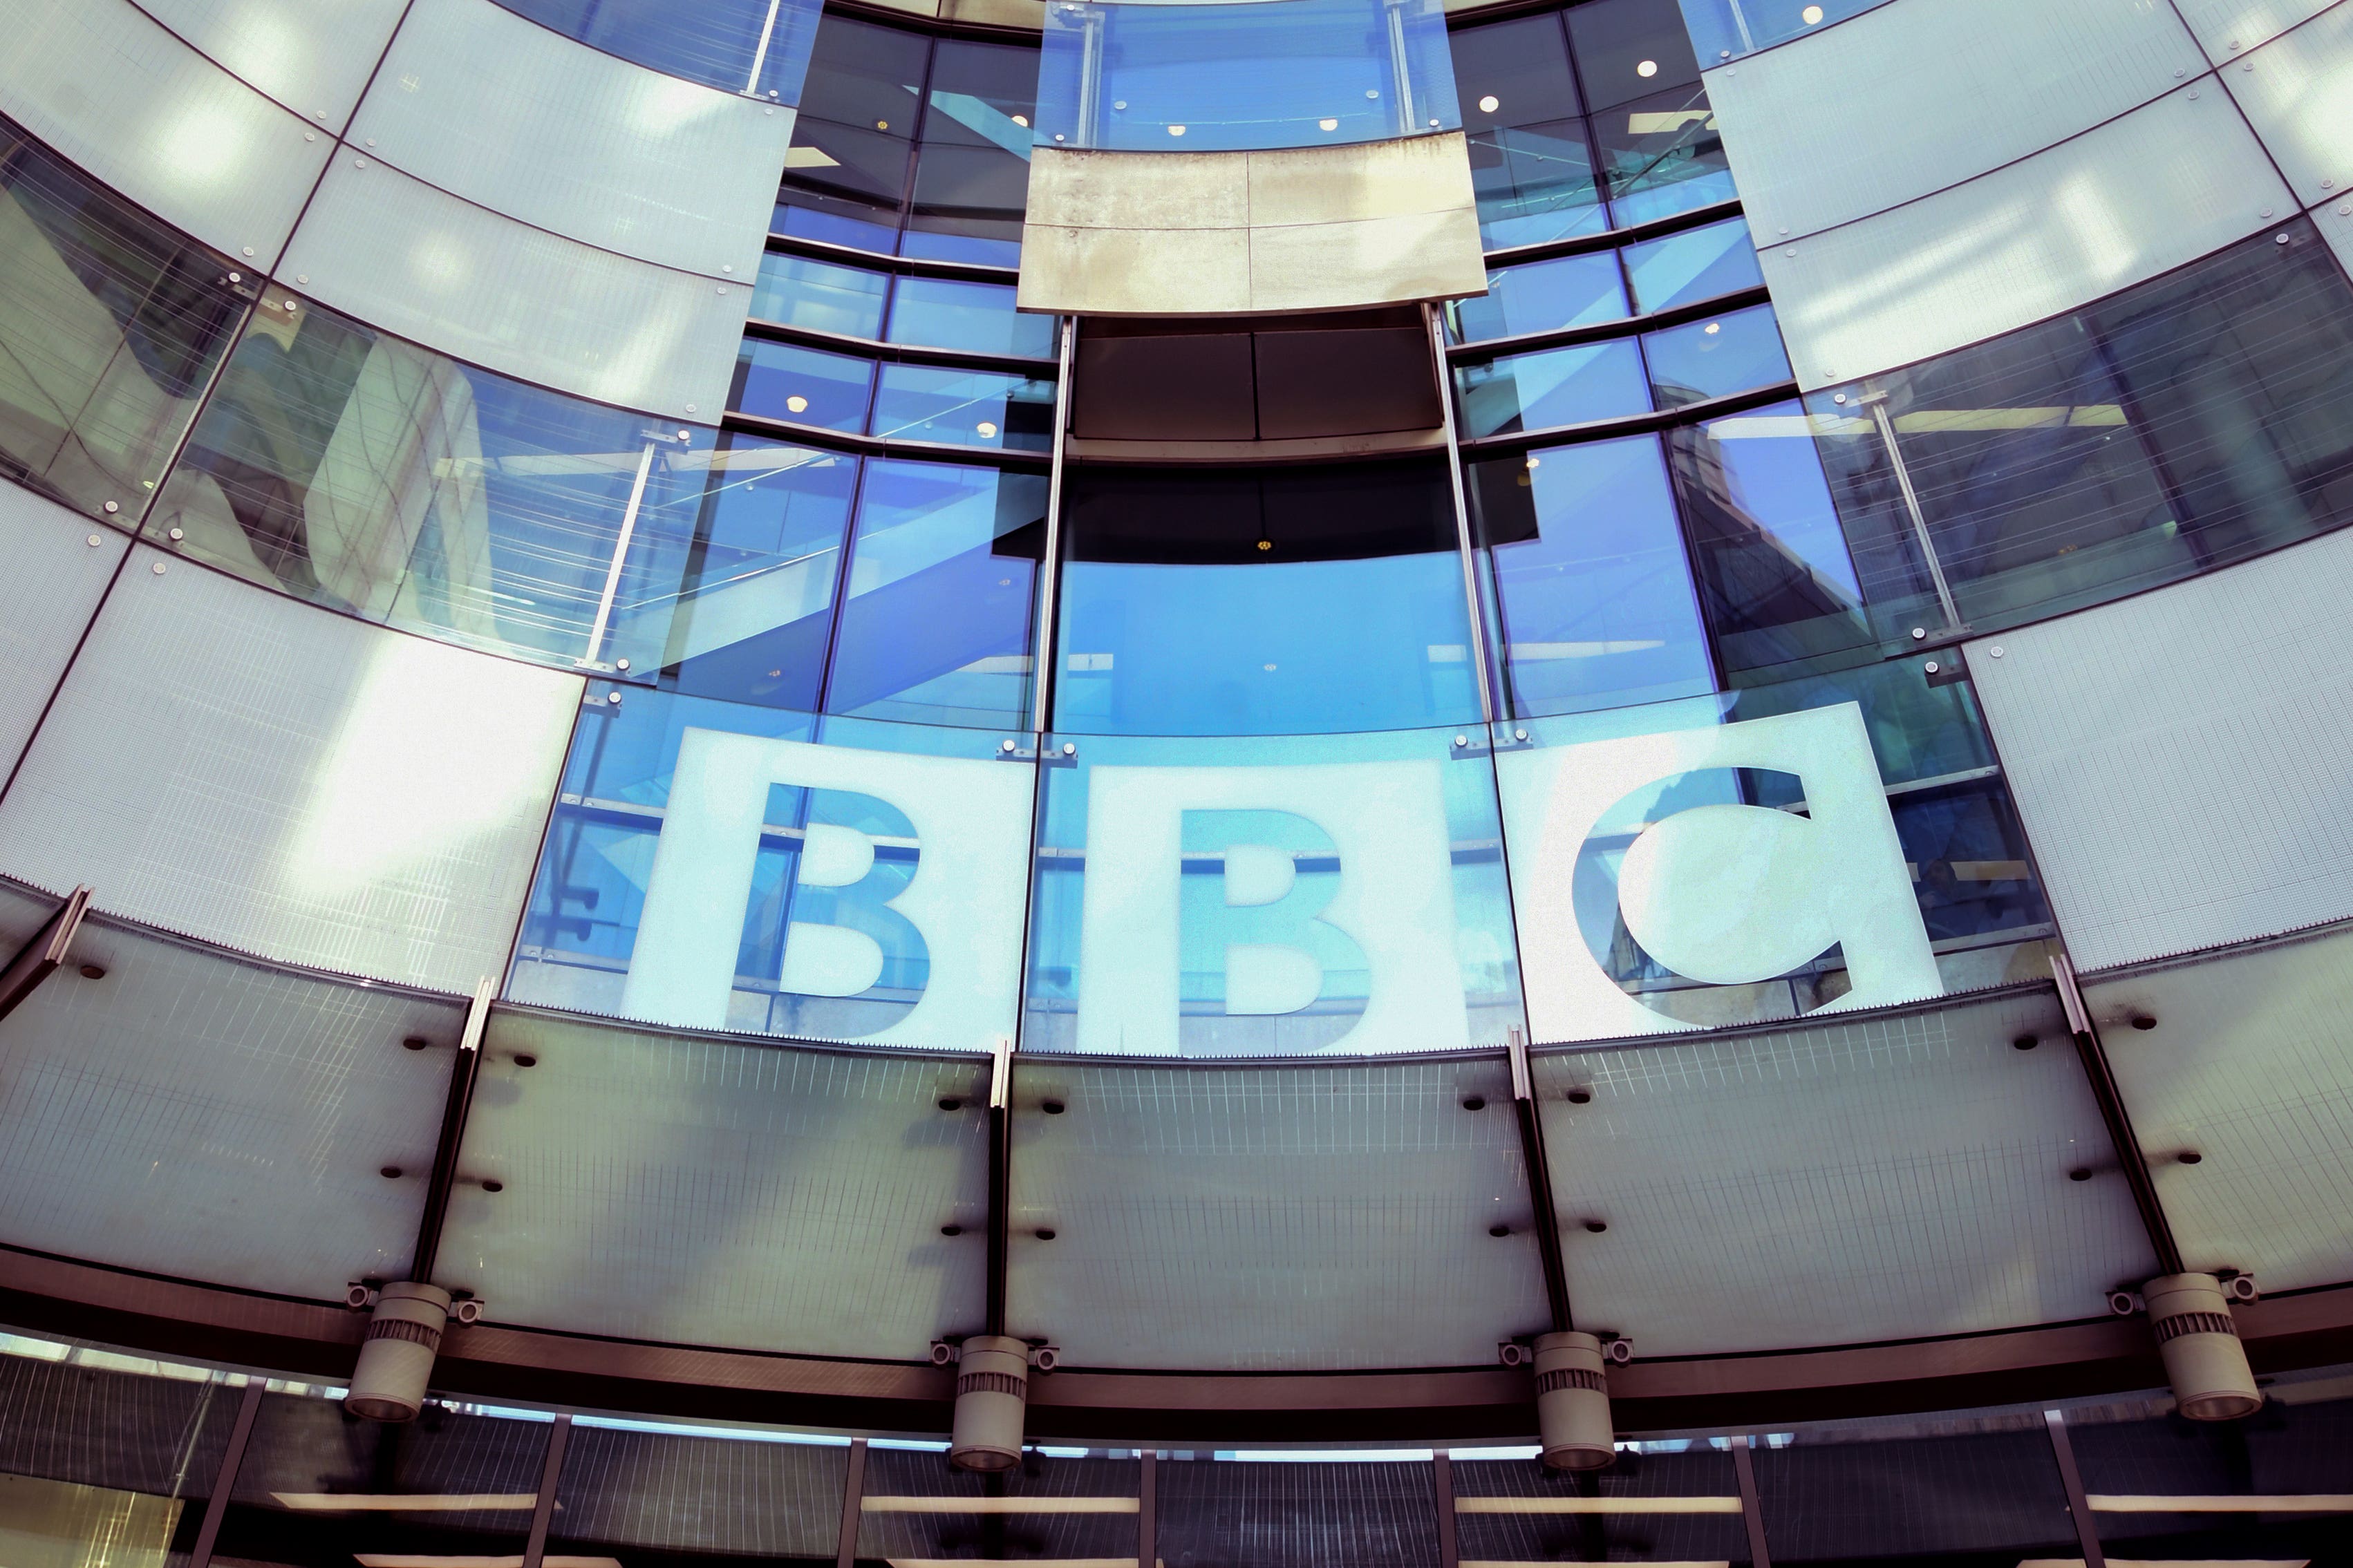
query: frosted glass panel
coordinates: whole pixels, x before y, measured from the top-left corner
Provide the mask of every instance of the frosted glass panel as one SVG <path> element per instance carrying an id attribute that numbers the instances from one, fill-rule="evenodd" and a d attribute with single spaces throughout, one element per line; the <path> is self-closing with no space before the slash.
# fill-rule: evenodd
<path id="1" fill-rule="evenodd" d="M 1498 1340 L 1546 1328 L 1546 1308 L 1506 1070 L 1489 1060 L 1225 1068 L 1025 1063 L 1016 1070 L 1008 1331 L 1050 1336 L 1071 1365 L 1269 1372 L 1490 1363 Z"/>
<path id="2" fill-rule="evenodd" d="M 14 484 L 0 483 L 0 778 L 5 778 L 21 753 L 128 543 L 123 535 L 87 521 Z"/>
<path id="3" fill-rule="evenodd" d="M 345 125 L 402 15 L 403 0 L 138 0 L 140 7 L 229 72 L 318 125 L 337 130 Z"/>
<path id="4" fill-rule="evenodd" d="M 2322 935 L 2090 984 L 2085 993 L 2173 1228 L 2192 1269 L 2234 1268 L 2254 1272 L 2266 1291 L 2326 1285 L 2353 1278 L 2353 1062 L 2343 1044 L 2353 1030 L 2353 934 L 2340 927 Z"/>
<path id="5" fill-rule="evenodd" d="M 219 249 L 267 262 L 283 243 L 332 147 L 332 136 L 289 113 L 204 58 L 125 0 L 0 0 L 0 100 L 7 113 L 44 143 L 149 210 Z"/>
<path id="6" fill-rule="evenodd" d="M 2339 532 L 2211 574 L 1969 646 L 1968 659 L 2074 960 L 2086 971 L 2280 932 L 2353 914 L 2353 676 L 2327 653 L 2353 637 L 2353 533 Z"/>
<path id="7" fill-rule="evenodd" d="M 1705 76 L 1750 224 L 1760 244 L 1816 232 L 1942 189 L 2050 146 L 2155 98 L 2207 69 L 2207 63 L 2168 5 L 2049 5 L 2046 0 L 1902 0 Z"/>
<path id="8" fill-rule="evenodd" d="M 56 892 L 87 881 L 104 909 L 270 957 L 461 994 L 502 969 L 582 684 L 574 678 L 368 626 L 140 547 L 98 621 L 0 813 L 0 869 Z"/>
<path id="9" fill-rule="evenodd" d="M 2211 56 L 2219 63 L 2253 48 L 2333 5 L 2336 0 L 2174 0 L 2174 5 Z"/>
<path id="10" fill-rule="evenodd" d="M 2226 68 L 2221 75 L 2261 140 L 2296 192 L 2298 205 L 2330 200 L 2353 180 L 2353 9 L 2339 5 Z"/>
<path id="11" fill-rule="evenodd" d="M 494 1013 L 441 1257 L 440 1279 L 487 1297 L 496 1321 L 646 1340 L 833 1355 L 921 1360 L 934 1336 L 982 1328 L 986 1204 L 986 1061 L 826 1053 L 661 1035 L 541 1015 Z"/>
<path id="12" fill-rule="evenodd" d="M 311 294 L 370 323 L 464 360 L 563 391 L 659 415 L 715 416 L 724 406 L 750 297 L 748 286 L 656 267 L 565 239 L 468 203 L 346 149 L 327 174 L 280 268 Z"/>
<path id="13" fill-rule="evenodd" d="M 92 920 L 76 935 L 71 958 L 0 1026 L 0 1179 L 9 1193 L 0 1239 L 15 1246 L 249 1289 L 337 1300 L 351 1279 L 406 1276 L 417 1231 L 447 1079 L 465 1011 L 454 1002 L 293 973 Z M 47 912 L 12 893 L 0 901 L 0 934 L 11 952 Z M 85 978 L 83 964 L 103 967 L 102 978 Z"/>
<path id="14" fill-rule="evenodd" d="M 2156 1267 L 2064 1028 L 2056 995 L 2046 986 L 2031 994 L 1931 1012 L 1847 1021 L 1779 1034 L 1542 1057 L 1535 1066 L 1573 1300 L 1580 1321 L 1622 1329 L 1644 1358 L 1985 1331 L 2097 1315 L 2107 1289 L 2147 1276 Z"/>
<path id="15" fill-rule="evenodd" d="M 350 135 L 405 172 L 504 215 L 622 254 L 691 271 L 751 279 L 759 262 L 795 119 L 791 110 L 681 80 L 581 45 L 487 0 L 416 0 Z"/>
<path id="16" fill-rule="evenodd" d="M 1796 243 L 1770 243 L 1762 252 L 1764 270 L 1799 385 L 1810 389 L 1947 352 L 2090 302 L 2223 247 L 2295 205 L 2231 103 L 2209 80 L 2202 92 L 2194 85 L 2037 155 L 1889 213 Z M 1910 0 L 1870 15 L 1901 15 Z"/>

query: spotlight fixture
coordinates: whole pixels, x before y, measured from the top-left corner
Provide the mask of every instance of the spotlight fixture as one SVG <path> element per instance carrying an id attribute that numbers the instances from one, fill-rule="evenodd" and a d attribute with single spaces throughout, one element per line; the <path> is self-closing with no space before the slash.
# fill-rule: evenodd
<path id="1" fill-rule="evenodd" d="M 1493 113 L 1500 110 L 1500 99 L 1493 95 L 1485 95 L 1479 100 L 1478 106 L 1482 112 Z"/>
<path id="2" fill-rule="evenodd" d="M 1659 68 L 1656 60 L 1645 59 L 1638 63 L 1636 70 L 1638 76 L 1646 79 L 1655 76 Z"/>
<path id="3" fill-rule="evenodd" d="M 786 405 L 790 412 L 797 414 L 806 412 L 809 404 L 806 397 L 798 395 L 792 395 L 786 399 Z"/>
<path id="4" fill-rule="evenodd" d="M 1816 5 L 1809 5 L 1803 8 L 1800 14 L 1802 21 L 1808 26 L 1819 25 L 1823 19 L 1824 14 L 1822 6 Z"/>

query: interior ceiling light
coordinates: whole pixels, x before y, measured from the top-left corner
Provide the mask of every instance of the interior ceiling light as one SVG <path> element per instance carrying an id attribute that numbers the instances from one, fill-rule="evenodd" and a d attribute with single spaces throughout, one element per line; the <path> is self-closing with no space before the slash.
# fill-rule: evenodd
<path id="1" fill-rule="evenodd" d="M 1027 115 L 1016 114 L 1010 117 L 1013 123 L 1018 126 L 1029 129 L 1030 122 Z"/>
<path id="2" fill-rule="evenodd" d="M 980 421 L 976 426 L 976 431 L 982 437 L 988 438 L 996 437 L 999 427 L 992 421 Z"/>
<path id="3" fill-rule="evenodd" d="M 1810 5 L 1804 7 L 1800 14 L 1802 21 L 1809 26 L 1817 25 L 1822 21 L 1824 15 L 1823 8 L 1818 5 Z"/>
<path id="4" fill-rule="evenodd" d="M 1493 113 L 1500 110 L 1500 100 L 1495 95 L 1485 95 L 1479 100 L 1478 107 L 1483 112 Z"/>
<path id="5" fill-rule="evenodd" d="M 1645 59 L 1637 64 L 1636 69 L 1638 76 L 1645 79 L 1656 76 L 1659 67 L 1654 60 Z"/>
<path id="6" fill-rule="evenodd" d="M 890 128 L 887 121 L 877 121 L 876 125 L 877 129 L 882 131 L 886 131 Z"/>
<path id="7" fill-rule="evenodd" d="M 804 412 L 808 408 L 807 398 L 798 395 L 794 395 L 787 397 L 785 404 L 789 411 L 797 414 Z"/>
<path id="8" fill-rule="evenodd" d="M 1186 133 L 1187 126 L 1180 124 L 1172 124 L 1167 127 L 1168 133 L 1172 136 L 1180 137 Z"/>
<path id="9" fill-rule="evenodd" d="M 1703 331 L 1707 335 L 1717 335 L 1720 331 L 1720 322 L 1708 322 Z"/>
<path id="10" fill-rule="evenodd" d="M 1336 131 L 1338 124 L 1337 118 L 1327 118 L 1319 119 L 1318 125 L 1320 130 L 1327 132 Z"/>

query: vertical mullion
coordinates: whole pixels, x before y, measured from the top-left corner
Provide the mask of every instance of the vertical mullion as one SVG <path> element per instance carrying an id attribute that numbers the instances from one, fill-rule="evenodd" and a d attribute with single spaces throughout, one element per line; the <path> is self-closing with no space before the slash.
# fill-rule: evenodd
<path id="1" fill-rule="evenodd" d="M 1749 1549 L 1751 1568 L 1770 1568 L 1769 1553 L 1760 1510 L 1752 1458 L 1753 1436 L 1738 1433 L 1729 1439 L 1742 1506 L 1743 1518 Z"/>
<path id="2" fill-rule="evenodd" d="M 251 1434 L 264 1391 L 264 1382 L 259 1378 L 248 1380 L 213 1486 L 199 1533 L 190 1558 L 188 1568 L 210 1568 L 217 1539 Z"/>
<path id="3" fill-rule="evenodd" d="M 861 1437 L 853 1440 L 849 1449 L 837 1557 L 837 1568 L 854 1568 L 861 1518 L 868 1440 Z"/>
<path id="4" fill-rule="evenodd" d="M 558 1414 L 551 1426 L 526 1547 L 522 1562 L 522 1568 L 542 1568 L 572 1420 L 570 1414 Z"/>

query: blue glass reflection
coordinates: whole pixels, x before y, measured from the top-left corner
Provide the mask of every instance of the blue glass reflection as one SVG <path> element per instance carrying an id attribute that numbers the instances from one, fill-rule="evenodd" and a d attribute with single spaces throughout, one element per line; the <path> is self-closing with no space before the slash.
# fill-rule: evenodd
<path id="1" fill-rule="evenodd" d="M 1032 586 L 1042 542 L 1047 477 L 938 464 L 870 460 L 860 491 L 849 581 L 826 702 L 828 711 L 926 723 L 988 727 L 1020 725 L 1029 709 Z"/>
<path id="2" fill-rule="evenodd" d="M 1681 0 L 1684 21 L 1702 64 L 1712 65 L 1781 43 L 1886 4 L 1888 0 Z"/>
<path id="3" fill-rule="evenodd" d="M 1440 0 L 1213 0 L 1208 4 L 1055 2 L 1047 5 L 1036 127 L 1039 144 L 1137 151 L 1208 151 L 1301 147 L 1377 141 L 1461 127 Z"/>
<path id="4" fill-rule="evenodd" d="M 972 352 L 1051 358 L 1055 351 L 1055 317 L 1016 312 L 1016 289 L 1011 286 L 907 275 L 895 280 L 887 336 L 890 342 Z"/>
<path id="5" fill-rule="evenodd" d="M 1789 380 L 1791 373 L 1770 305 L 1760 305 L 1643 335 L 1641 342 L 1657 406 L 1670 408 Z"/>
<path id="6" fill-rule="evenodd" d="M 1472 342 L 1617 320 L 1628 314 L 1628 300 L 1616 257 L 1605 251 L 1565 257 L 1493 270 L 1488 274 L 1489 294 L 1461 300 L 1452 306 L 1458 341 Z"/>
<path id="7" fill-rule="evenodd" d="M 997 448 L 1049 450 L 1052 444 L 1053 383 L 1005 373 L 888 363 L 882 367 L 871 430 L 871 435 Z"/>
<path id="8" fill-rule="evenodd" d="M 1631 339 L 1514 355 L 1456 369 L 1465 436 L 1473 437 L 1525 430 L 1546 429 L 1651 412 L 1651 400 L 1637 345 Z"/>
<path id="9" fill-rule="evenodd" d="M 1596 113 L 1592 121 L 1597 153 L 1615 224 L 1623 228 L 1733 199 L 1738 195 L 1704 87 L 1694 82 Z"/>
<path id="10" fill-rule="evenodd" d="M 741 348 L 730 405 L 740 413 L 853 432 L 863 428 L 874 375 L 873 362 L 776 342 L 747 338 Z"/>
<path id="11" fill-rule="evenodd" d="M 763 255 L 749 314 L 754 319 L 870 340 L 880 340 L 891 279 L 888 275 L 771 251 Z"/>
<path id="12" fill-rule="evenodd" d="M 818 0 L 702 0 L 684 9 L 668 0 L 497 0 L 504 7 L 584 43 L 658 71 L 719 89 L 765 98 L 788 105 L 799 104 L 821 11 Z"/>
<path id="13" fill-rule="evenodd" d="M 1763 279 L 1746 217 L 1735 217 L 1624 247 L 1620 253 L 1638 310 L 1648 314 L 1763 285 Z"/>
<path id="14" fill-rule="evenodd" d="M 1654 701 L 1713 690 L 1715 679 L 1658 440 L 1647 436 L 1552 449 L 1475 465 L 1471 476 L 1481 535 L 1491 554 L 1507 688 L 1516 714 L 1558 713 Z"/>

